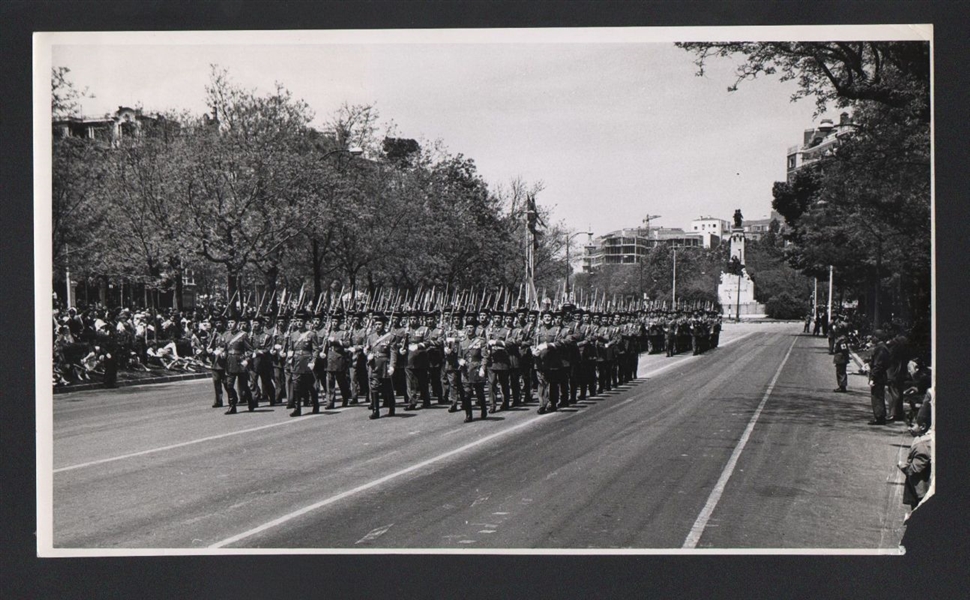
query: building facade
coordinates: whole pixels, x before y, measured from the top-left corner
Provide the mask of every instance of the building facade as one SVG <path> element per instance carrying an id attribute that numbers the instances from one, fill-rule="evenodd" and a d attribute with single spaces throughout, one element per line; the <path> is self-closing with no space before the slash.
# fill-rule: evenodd
<path id="1" fill-rule="evenodd" d="M 818 127 L 804 130 L 802 144 L 789 147 L 787 153 L 787 181 L 791 183 L 796 172 L 806 166 L 834 153 L 842 138 L 851 132 L 854 125 L 848 113 L 843 112 L 837 125 L 830 119 L 824 119 L 819 123 Z"/>
<path id="2" fill-rule="evenodd" d="M 113 145 L 118 143 L 123 138 L 142 134 L 145 127 L 159 123 L 162 118 L 143 114 L 142 110 L 119 106 L 118 110 L 112 115 L 106 115 L 102 117 L 77 117 L 73 116 L 52 120 L 53 135 L 57 138 L 65 138 L 72 137 L 99 141 Z"/>
<path id="3" fill-rule="evenodd" d="M 711 246 L 711 234 L 696 232 L 688 232 L 679 228 L 649 227 L 617 230 L 598 237 L 585 246 L 582 261 L 582 272 L 590 273 L 605 265 L 638 264 L 654 248 L 660 245 L 665 245 L 675 248 L 702 247 L 707 248 Z"/>
<path id="4" fill-rule="evenodd" d="M 730 223 L 728 220 L 716 218 L 709 216 L 703 216 L 691 222 L 691 232 L 707 234 L 705 238 L 705 247 L 709 249 L 712 245 L 716 247 L 722 240 L 727 239 L 730 235 Z"/>

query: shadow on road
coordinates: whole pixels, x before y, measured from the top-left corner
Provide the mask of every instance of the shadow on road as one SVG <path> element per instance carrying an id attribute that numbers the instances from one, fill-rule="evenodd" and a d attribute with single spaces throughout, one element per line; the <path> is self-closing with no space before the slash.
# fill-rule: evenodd
<path id="1" fill-rule="evenodd" d="M 813 425 L 847 431 L 873 431 L 880 430 L 897 433 L 896 429 L 892 426 L 877 428 L 866 424 L 872 417 L 871 407 L 868 395 L 860 392 L 836 393 L 824 388 L 797 386 L 777 386 L 760 417 L 760 422 L 764 424 Z M 752 414 L 754 409 L 749 402 L 745 413 Z M 742 402 L 742 398 L 726 398 L 722 400 Z"/>

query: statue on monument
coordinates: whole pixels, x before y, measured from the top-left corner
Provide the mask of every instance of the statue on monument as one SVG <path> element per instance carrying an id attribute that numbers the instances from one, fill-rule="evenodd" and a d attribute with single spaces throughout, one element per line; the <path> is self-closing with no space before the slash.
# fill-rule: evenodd
<path id="1" fill-rule="evenodd" d="M 733 216 L 734 222 L 734 227 L 741 230 L 743 221 L 743 216 L 740 209 L 736 209 L 736 210 Z"/>

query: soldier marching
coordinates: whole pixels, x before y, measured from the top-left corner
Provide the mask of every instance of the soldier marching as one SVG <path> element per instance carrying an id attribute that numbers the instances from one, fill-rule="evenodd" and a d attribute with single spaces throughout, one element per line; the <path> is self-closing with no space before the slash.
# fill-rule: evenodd
<path id="1" fill-rule="evenodd" d="M 215 394 L 214 407 L 223 406 L 223 395 L 229 397 L 229 414 L 235 414 L 241 400 L 251 412 L 261 403 L 275 405 L 285 399 L 292 416 L 301 416 L 306 406 L 319 413 L 322 398 L 328 411 L 336 409 L 338 392 L 341 407 L 356 404 L 362 396 L 370 408 L 370 419 L 394 415 L 399 400 L 406 411 L 431 408 L 432 402 L 449 405 L 449 412 L 464 412 L 466 422 L 473 420 L 475 406 L 483 419 L 486 415 L 539 403 L 537 413 L 553 412 L 610 391 L 636 379 L 640 353 L 700 354 L 717 346 L 721 323 L 720 314 L 710 306 L 653 306 L 623 307 L 600 303 L 584 307 L 564 300 L 555 307 L 547 297 L 537 308 L 511 304 L 507 293 L 504 304 L 485 295 L 475 303 L 470 294 L 436 295 L 431 292 L 406 305 L 398 295 L 382 294 L 378 301 L 340 301 L 339 297 L 306 304 L 281 301 L 263 310 L 217 318 L 205 351 L 209 359 Z"/>

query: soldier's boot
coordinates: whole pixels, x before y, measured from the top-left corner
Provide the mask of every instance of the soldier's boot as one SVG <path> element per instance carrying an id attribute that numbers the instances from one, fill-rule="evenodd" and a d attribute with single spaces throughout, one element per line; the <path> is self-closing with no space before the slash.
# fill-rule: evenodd
<path id="1" fill-rule="evenodd" d="M 248 411 L 253 412 L 257 408 L 258 404 L 258 399 L 254 396 L 251 393 L 248 398 Z"/>
<path id="2" fill-rule="evenodd" d="M 228 415 L 235 414 L 237 413 L 237 409 L 235 405 L 231 405 L 229 409 L 225 414 Z"/>
<path id="3" fill-rule="evenodd" d="M 470 409 L 466 411 L 466 416 L 464 420 L 465 424 L 473 421 L 473 414 L 471 410 Z"/>
<path id="4" fill-rule="evenodd" d="M 302 404 L 300 403 L 296 403 L 294 408 L 292 412 L 291 412 L 289 416 L 292 417 L 297 417 L 302 415 Z"/>
<path id="5" fill-rule="evenodd" d="M 481 407 L 481 419 L 486 419 L 488 414 L 488 411 L 484 403 Z"/>
<path id="6" fill-rule="evenodd" d="M 370 420 L 378 419 L 380 416 L 380 411 L 377 409 L 373 409 L 369 417 Z"/>

